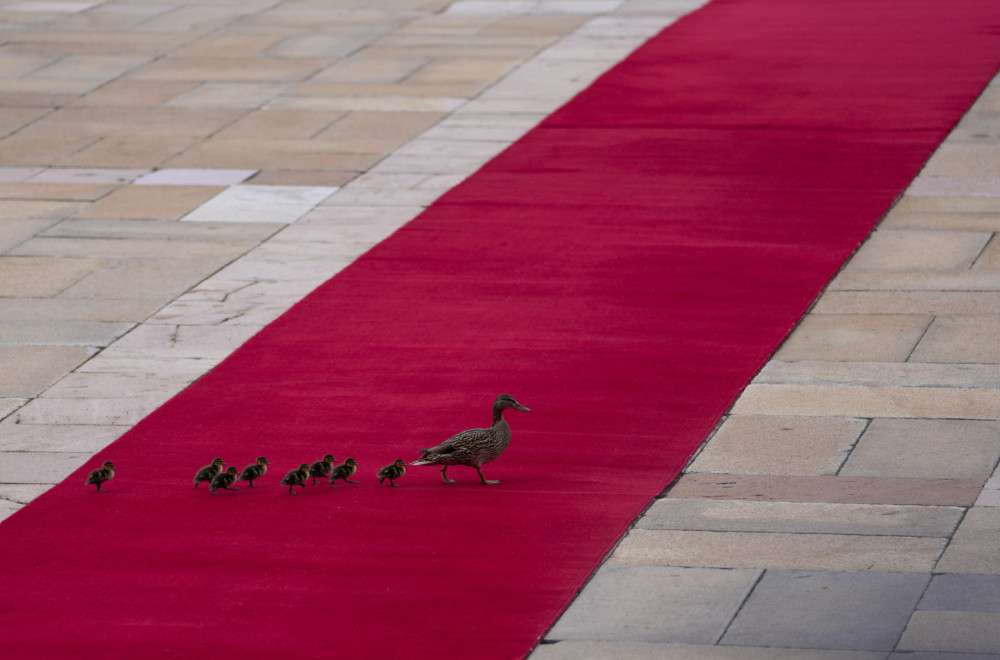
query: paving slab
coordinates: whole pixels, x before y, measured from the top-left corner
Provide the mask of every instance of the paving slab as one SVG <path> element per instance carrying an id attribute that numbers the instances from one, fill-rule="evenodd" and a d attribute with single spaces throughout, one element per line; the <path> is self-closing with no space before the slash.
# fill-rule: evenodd
<path id="1" fill-rule="evenodd" d="M 759 577 L 760 572 L 753 570 L 724 570 L 647 566 L 604 565 L 595 575 L 546 636 L 552 640 L 572 639 L 639 642 L 675 642 L 712 644 L 718 640 Z"/>
<path id="2" fill-rule="evenodd" d="M 22 296 L 43 297 L 56 295 L 102 267 L 107 261 L 97 258 L 66 258 L 38 255 L 40 256 L 0 256 L 0 296 Z"/>
<path id="3" fill-rule="evenodd" d="M 994 476 L 987 481 L 975 503 L 975 506 L 989 506 L 996 507 L 1000 506 L 1000 477 Z"/>
<path id="4" fill-rule="evenodd" d="M 920 387 L 933 386 L 982 388 L 987 387 L 1000 387 L 1000 370 L 993 364 L 965 364 L 909 362 L 905 363 L 804 361 L 790 362 L 771 360 L 753 379 L 754 383 L 822 385 L 884 386 Z"/>
<path id="5" fill-rule="evenodd" d="M 975 612 L 954 612 L 919 610 L 914 613 L 898 644 L 899 651 L 919 650 L 970 653 L 985 653 L 1000 654 L 1000 614 Z"/>
<path id="6" fill-rule="evenodd" d="M 0 347 L 59 346 L 103 347 L 108 345 L 133 327 L 133 323 L 93 321 L 65 321 L 58 323 L 31 321 L 12 321 L 0 320 Z"/>
<path id="7" fill-rule="evenodd" d="M 720 644 L 752 646 L 840 649 L 870 651 L 892 651 L 916 604 L 930 579 L 929 575 L 904 573 L 767 571 L 727 631 Z"/>
<path id="8" fill-rule="evenodd" d="M 785 416 L 730 415 L 688 468 L 690 472 L 720 472 L 729 473 L 802 475 L 815 474 L 835 474 L 868 422 L 858 419 L 818 418 Z"/>
<path id="9" fill-rule="evenodd" d="M 5 452 L 0 452 L 0 483 L 9 484 L 55 484 L 60 482 L 91 458 L 90 454 L 65 452 Z"/>
<path id="10" fill-rule="evenodd" d="M 946 543 L 946 539 L 905 537 L 821 534 L 731 532 L 633 529 L 619 545 L 609 560 L 613 564 L 636 564 L 697 567 L 786 569 L 795 570 L 929 573 Z"/>
<path id="11" fill-rule="evenodd" d="M 86 346 L 47 346 L 43 345 L 23 346 L 7 346 L 0 346 L 0 397 L 30 398 L 36 395 L 60 379 L 64 374 L 80 365 L 93 355 L 94 350 Z M 10 411 L 0 404 L 0 415 Z"/>
<path id="12" fill-rule="evenodd" d="M 982 479 L 960 479 L 869 477 L 712 474 L 685 473 L 670 489 L 666 497 L 685 499 L 693 498 L 791 502 L 815 502 L 857 504 L 893 504 L 956 507 L 967 507 L 972 505 L 980 495 L 983 485 Z"/>
<path id="13" fill-rule="evenodd" d="M 778 360 L 793 361 L 806 359 L 822 361 L 847 361 L 900 362 L 906 360 L 933 320 L 931 316 L 911 315 L 863 315 L 807 314 L 773 357 Z"/>
<path id="14" fill-rule="evenodd" d="M 902 212 L 890 213 L 882 222 L 881 227 L 896 229 L 942 229 L 966 231 L 995 231 L 1000 230 L 1000 213 L 978 212 L 953 213 L 928 211 L 926 212 Z"/>
<path id="15" fill-rule="evenodd" d="M 814 503 L 690 500 L 669 498 L 658 500 L 648 509 L 636 524 L 639 529 L 798 533 L 803 534 L 830 534 L 949 537 L 954 531 L 965 512 L 962 508 L 948 507 Z"/>
<path id="16" fill-rule="evenodd" d="M 338 189 L 329 187 L 289 186 L 264 186 L 244 185 L 228 188 L 184 217 L 184 221 L 291 223 L 297 220 Z"/>
<path id="17" fill-rule="evenodd" d="M 937 572 L 991 575 L 1000 575 L 1000 547 L 997 543 L 997 539 L 1000 534 L 1000 507 L 972 507 L 967 513 L 936 567 Z"/>
<path id="18" fill-rule="evenodd" d="M 1 297 L 0 302 L 0 318 L 12 320 L 60 322 L 64 321 L 103 321 L 110 322 L 123 321 L 138 322 L 144 320 L 163 305 L 163 301 L 148 297 L 140 298 L 92 298 L 88 299 Z"/>
<path id="19" fill-rule="evenodd" d="M 955 420 L 876 419 L 867 428 L 839 473 L 844 476 L 880 476 L 965 479 L 977 478 L 988 479 L 1000 459 L 1000 423 L 991 421 Z"/>
<path id="20" fill-rule="evenodd" d="M 1000 364 L 1000 331 L 995 316 L 980 315 L 976 316 L 937 316 L 913 352 L 911 359 L 916 361 L 931 362 Z"/>
<path id="21" fill-rule="evenodd" d="M 129 219 L 177 219 L 193 210 L 222 191 L 224 187 L 213 185 L 208 186 L 196 185 L 182 186 L 172 185 L 161 185 L 124 186 L 77 214 L 76 218 Z"/>
<path id="22" fill-rule="evenodd" d="M 40 425 L 14 422 L 9 418 L 0 423 L 0 451 L 11 452 L 62 452 L 91 454 L 102 449 L 120 436 L 125 429 L 120 426 L 78 425 Z"/>
<path id="23" fill-rule="evenodd" d="M 146 173 L 135 179 L 133 183 L 137 185 L 180 185 L 203 186 L 229 186 L 241 183 L 255 174 L 259 170 L 230 169 L 165 168 Z"/>
<path id="24" fill-rule="evenodd" d="M 531 660 L 662 660 L 666 658 L 673 660 L 884 660 L 885 652 L 834 651 L 809 649 L 793 649 L 650 643 L 590 641 L 567 640 L 552 644 L 546 643 L 536 648 L 530 656 Z M 966 656 L 953 660 L 976 660 Z M 947 660 L 942 657 L 934 660 Z"/>
<path id="25" fill-rule="evenodd" d="M 919 602 L 918 609 L 946 611 L 963 611 L 1000 613 L 1000 576 L 940 574 L 934 576 L 927 590 Z"/>
<path id="26" fill-rule="evenodd" d="M 910 418 L 994 420 L 1000 404 L 1000 392 L 994 388 L 896 387 L 846 386 L 813 386 L 769 384 L 751 384 L 746 388 L 732 408 L 732 413 L 740 415 L 763 415 L 871 418 L 893 417 Z"/>

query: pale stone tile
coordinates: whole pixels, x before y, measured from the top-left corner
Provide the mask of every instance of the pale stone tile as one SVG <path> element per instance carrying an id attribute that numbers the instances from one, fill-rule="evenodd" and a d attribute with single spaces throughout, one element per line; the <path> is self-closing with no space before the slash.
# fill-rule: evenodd
<path id="1" fill-rule="evenodd" d="M 336 144 L 314 139 L 223 138 L 208 139 L 193 146 L 177 157 L 163 163 L 163 167 L 198 168 L 256 168 L 322 170 L 344 170 L 359 171 L 368 168 L 381 157 L 382 153 L 346 153 L 339 151 Z"/>
<path id="2" fill-rule="evenodd" d="M 375 111 L 398 112 L 402 111 L 425 112 L 451 112 L 465 103 L 465 99 L 460 97 L 380 96 L 311 97 L 303 96 L 283 96 L 275 99 L 269 104 L 269 108 L 296 110 L 309 110 L 338 112 L 347 111 Z"/>
<path id="3" fill-rule="evenodd" d="M 51 237 L 37 237 L 23 243 L 9 253 L 15 256 L 34 256 L 47 254 L 56 256 L 81 258 L 92 257 L 152 257 L 175 258 L 179 256 L 190 258 L 212 258 L 229 259 L 237 257 L 254 245 L 250 242 L 224 241 L 176 241 L 148 239 L 86 239 Z"/>
<path id="4" fill-rule="evenodd" d="M 898 649 L 906 651 L 934 651 L 1000 654 L 1000 614 L 995 613 L 918 610 L 913 615 L 898 644 Z"/>
<path id="5" fill-rule="evenodd" d="M 146 324 L 140 326 L 117 342 L 110 348 L 114 353 L 133 357 L 141 355 L 150 358 L 224 358 L 259 331 L 261 327 L 232 325 L 228 326 L 179 326 L 155 324 Z"/>
<path id="6" fill-rule="evenodd" d="M 536 648 L 528 657 L 532 660 L 662 660 L 666 658 L 672 660 L 884 660 L 885 652 L 802 649 L 792 649 L 659 643 L 617 642 L 582 640 L 567 640 L 556 643 L 544 643 Z M 919 657 L 912 660 L 932 660 Z M 936 660 L 948 660 L 943 657 Z"/>
<path id="7" fill-rule="evenodd" d="M 982 488 L 982 479 L 959 479 L 825 476 L 706 474 L 689 473 L 684 475 L 669 489 L 668 498 L 791 502 L 810 502 L 856 504 L 893 504 L 950 507 L 967 507 L 972 505 Z"/>
<path id="8" fill-rule="evenodd" d="M 90 453 L 50 452 L 0 452 L 0 483 L 9 484 L 55 484 L 60 482 L 90 459 Z M 84 483 L 81 478 L 81 488 Z"/>
<path id="9" fill-rule="evenodd" d="M 27 399 L 6 397 L 0 397 L 0 419 L 15 411 L 24 405 L 27 401 Z"/>
<path id="10" fill-rule="evenodd" d="M 66 373 L 84 362 L 93 354 L 93 350 L 84 346 L 37 346 L 0 346 L 0 397 L 29 398 L 35 396 L 47 387 L 54 383 Z M 0 414 L 6 414 L 9 410 L 0 405 Z"/>
<path id="11" fill-rule="evenodd" d="M 225 169 L 165 168 L 144 174 L 133 182 L 137 185 L 179 185 L 202 186 L 229 186 L 239 184 L 256 174 L 259 170 L 235 169 Z"/>
<path id="12" fill-rule="evenodd" d="M 633 529 L 619 545 L 609 560 L 611 564 L 643 564 L 696 567 L 784 569 L 797 570 L 854 571 L 930 573 L 947 540 L 938 538 L 845 535 L 659 530 Z"/>
<path id="13" fill-rule="evenodd" d="M 49 489 L 49 485 L 41 484 L 2 484 L 0 487 L 0 499 L 16 504 L 25 505 Z"/>
<path id="14" fill-rule="evenodd" d="M 930 270 L 944 270 L 970 267 L 990 239 L 992 234 L 985 232 L 930 231 L 914 230 L 883 230 L 872 233 L 851 260 L 851 268 L 868 269 L 901 270 L 921 269 Z"/>
<path id="15" fill-rule="evenodd" d="M 270 237 L 284 225 L 276 223 L 271 224 L 261 223 L 181 223 L 170 220 L 83 219 L 73 218 L 58 223 L 40 234 L 46 237 L 75 237 L 141 240 L 168 240 L 176 242 L 172 253 L 184 254 L 184 241 L 236 243 L 249 247 Z"/>
<path id="16" fill-rule="evenodd" d="M 247 113 L 237 121 L 220 131 L 217 135 L 224 138 L 311 139 L 346 114 L 344 113 L 319 112 L 306 110 L 283 110 L 272 108 L 266 108 Z"/>
<path id="17" fill-rule="evenodd" d="M 974 213 L 1000 213 L 1000 197 L 988 196 L 967 196 L 963 197 L 951 196 L 923 196 L 903 195 L 893 208 L 893 212 L 903 213 L 918 212 Z"/>
<path id="18" fill-rule="evenodd" d="M 963 144 L 945 142 L 935 151 L 922 170 L 922 176 L 931 177 L 956 177 L 974 179 L 993 179 L 1000 178 L 1000 144 L 983 143 Z"/>
<path id="19" fill-rule="evenodd" d="M 182 152 L 200 139 L 200 136 L 172 135 L 163 136 L 151 134 L 114 137 L 100 140 L 72 154 L 58 159 L 55 164 L 66 166 L 136 168 L 150 168 L 160 166 L 168 159 Z"/>
<path id="20" fill-rule="evenodd" d="M 734 405 L 732 413 L 740 415 L 828 416 L 839 417 L 872 418 L 884 417 L 911 418 L 995 419 L 1000 402 L 1000 391 L 990 388 L 825 386 L 750 384 Z"/>
<path id="21" fill-rule="evenodd" d="M 953 538 L 938 562 L 935 571 L 943 573 L 1000 575 L 1000 547 L 997 543 L 997 539 L 1000 534 L 1000 507 L 974 507 L 969 509 Z"/>
<path id="22" fill-rule="evenodd" d="M 61 2 L 55 1 L 29 1 L 25 2 L 12 3 L 5 6 L 2 10 L 12 12 L 41 12 L 74 13 L 81 12 L 101 4 L 100 2 L 75 2 L 65 1 Z"/>
<path id="23" fill-rule="evenodd" d="M 1000 230 L 1000 213 L 953 212 L 897 212 L 893 211 L 881 222 L 880 227 L 884 229 L 916 229 L 939 230 L 968 231 L 972 232 L 983 231 L 995 232 Z"/>
<path id="24" fill-rule="evenodd" d="M 636 566 L 608 564 L 600 569 L 546 636 L 558 640 L 573 639 L 638 642 L 678 642 L 711 644 L 717 641 L 760 576 L 757 570 L 720 570 L 655 566 Z"/>
<path id="25" fill-rule="evenodd" d="M 26 180 L 35 183 L 59 183 L 82 184 L 118 184 L 129 183 L 148 172 L 146 169 L 96 168 L 45 168 Z"/>
<path id="26" fill-rule="evenodd" d="M 44 397 L 35 398 L 16 411 L 14 418 L 21 424 L 35 424 L 61 426 L 68 425 L 87 425 L 132 427 L 168 400 L 171 396 L 166 393 L 162 396 L 154 396 L 150 395 L 143 397 L 84 399 L 51 399 Z"/>
<path id="27" fill-rule="evenodd" d="M 106 263 L 103 259 L 87 258 L 88 255 L 72 255 L 83 258 L 64 258 L 56 256 L 0 256 L 0 296 L 32 296 L 39 297 L 56 295 L 98 269 Z"/>
<path id="28" fill-rule="evenodd" d="M 250 246 L 233 252 L 229 255 L 219 257 L 149 258 L 117 259 L 110 262 L 106 267 L 96 271 L 64 291 L 61 297 L 90 299 L 109 297 L 109 293 L 128 298 L 153 298 L 165 303 L 186 291 L 246 250 Z M 205 250 L 211 243 L 196 243 L 199 252 Z"/>
<path id="29" fill-rule="evenodd" d="M 896 314 L 951 315 L 1000 314 L 1000 292 L 994 291 L 971 292 L 960 291 L 826 291 L 811 311 L 813 315 L 824 314 Z"/>
<path id="30" fill-rule="evenodd" d="M 971 478 L 988 478 L 1000 459 L 1000 423 L 991 421 L 916 419 L 875 419 L 865 431 L 840 472 L 843 476 L 880 476 L 966 479 Z"/>
<path id="31" fill-rule="evenodd" d="M 773 357 L 778 360 L 789 361 L 806 360 L 839 361 L 903 362 L 907 359 L 933 319 L 929 316 L 913 315 L 859 315 L 807 314 Z"/>
<path id="32" fill-rule="evenodd" d="M 817 418 L 780 416 L 775 417 L 734 415 L 727 418 L 689 467 L 689 472 L 714 472 L 752 474 L 835 474 L 852 446 L 865 428 L 865 421 L 858 419 Z"/>
<path id="33" fill-rule="evenodd" d="M 906 190 L 906 194 L 918 196 L 1000 196 L 1000 178 L 981 177 L 977 178 L 939 177 L 921 176 L 916 178 Z"/>
<path id="34" fill-rule="evenodd" d="M 106 55 L 102 56 L 86 55 L 70 55 L 28 75 L 32 78 L 64 80 L 92 80 L 101 82 L 113 80 L 148 63 L 152 58 L 147 56 L 129 55 Z"/>
<path id="35" fill-rule="evenodd" d="M 986 363 L 997 365 L 1000 361 L 1000 327 L 995 316 L 938 316 L 934 321 L 913 352 L 912 361 L 958 363 Z"/>
<path id="36" fill-rule="evenodd" d="M 833 281 L 829 286 L 829 290 L 875 290 L 908 291 L 933 290 L 940 291 L 1000 291 L 1000 270 L 979 269 L 955 271 L 881 271 L 853 269 L 849 265 Z"/>
<path id="37" fill-rule="evenodd" d="M 45 170 L 47 168 L 37 167 L 0 167 L 0 182 L 8 183 L 9 182 L 20 182 L 25 181 Z"/>
<path id="38" fill-rule="evenodd" d="M 291 83 L 286 84 L 264 83 L 240 83 L 212 82 L 203 84 L 176 97 L 166 104 L 169 107 L 188 107 L 192 108 L 207 107 L 241 108 L 252 109 L 259 108 L 287 91 L 291 88 Z"/>
<path id="39" fill-rule="evenodd" d="M 399 82 L 430 61 L 427 57 L 381 57 L 377 58 L 367 57 L 362 54 L 339 61 L 309 79 L 318 82 L 345 82 L 390 83 Z"/>
<path id="40" fill-rule="evenodd" d="M 5 297 L 0 299 L 0 318 L 11 320 L 59 322 L 66 320 L 75 321 L 140 322 L 162 306 L 164 301 L 151 298 L 118 298 L 84 299 L 50 298 Z"/>
<path id="41" fill-rule="evenodd" d="M 994 364 L 947 364 L 914 362 L 898 363 L 858 362 L 825 362 L 813 361 L 785 362 L 773 360 L 766 364 L 753 380 L 754 383 L 777 384 L 827 385 L 922 387 L 929 386 L 985 388 L 990 387 L 1000 388 L 1000 370 Z"/>
<path id="42" fill-rule="evenodd" d="M 904 506 L 851 504 L 694 500 L 669 498 L 657 501 L 643 515 L 635 525 L 640 529 L 667 529 L 701 531 L 766 532 L 810 534 L 843 534 L 881 536 L 946 537 L 952 533 L 965 511 L 957 507 Z"/>
<path id="43" fill-rule="evenodd" d="M 400 156 L 436 157 L 441 156 L 453 156 L 477 158 L 485 161 L 494 157 L 506 148 L 508 144 L 491 141 L 473 141 L 469 140 L 451 141 L 436 140 L 421 138 L 417 138 L 394 152 Z"/>
<path id="44" fill-rule="evenodd" d="M 49 322 L 0 320 L 0 347 L 57 346 L 70 346 L 99 347 L 106 346 L 133 327 L 132 323 L 117 323 L 97 321 L 65 321 L 55 324 Z"/>
<path id="45" fill-rule="evenodd" d="M 989 507 L 1000 507 L 1000 477 L 994 476 L 986 482 L 981 493 L 975 502 L 975 506 L 980 507 L 986 506 Z"/>
<path id="46" fill-rule="evenodd" d="M 0 223 L 0 254 L 6 252 L 17 245 L 57 223 L 59 219 L 38 219 L 10 218 Z"/>
<path id="47" fill-rule="evenodd" d="M 9 418 L 0 423 L 0 451 L 11 452 L 17 451 L 95 453 L 106 447 L 119 437 L 126 430 L 120 426 L 76 425 L 41 425 L 21 423 L 15 423 Z"/>
<path id="48" fill-rule="evenodd" d="M 0 218 L 6 219 L 13 218 L 17 219 L 30 218 L 45 218 L 60 219 L 71 216 L 86 207 L 86 203 L 76 202 L 23 201 L 0 200 Z"/>
<path id="49" fill-rule="evenodd" d="M 221 186 L 142 185 L 144 186 L 123 186 L 75 216 L 81 218 L 126 219 L 178 219 L 220 192 Z"/>
<path id="50" fill-rule="evenodd" d="M 272 186 L 262 186 L 244 185 L 229 188 L 187 215 L 181 220 L 188 221 L 292 223 L 304 215 L 315 206 L 338 190 L 330 187 Z"/>

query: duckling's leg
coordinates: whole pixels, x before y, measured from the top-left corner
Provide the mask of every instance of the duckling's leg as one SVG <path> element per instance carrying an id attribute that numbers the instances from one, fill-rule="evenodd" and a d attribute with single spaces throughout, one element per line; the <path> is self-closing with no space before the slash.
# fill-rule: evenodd
<path id="1" fill-rule="evenodd" d="M 474 466 L 481 479 L 481 483 L 485 485 L 493 485 L 500 484 L 500 481 L 496 480 L 486 480 L 479 466 Z"/>
<path id="2" fill-rule="evenodd" d="M 454 480 L 451 479 L 446 476 L 446 471 L 448 466 L 444 466 L 441 470 L 442 476 L 444 483 L 454 483 Z"/>

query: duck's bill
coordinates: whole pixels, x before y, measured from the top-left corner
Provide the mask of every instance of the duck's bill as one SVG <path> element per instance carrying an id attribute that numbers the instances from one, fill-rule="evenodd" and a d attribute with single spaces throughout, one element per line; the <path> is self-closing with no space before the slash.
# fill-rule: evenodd
<path id="1" fill-rule="evenodd" d="M 514 406 L 514 409 L 527 412 L 531 412 L 532 411 L 528 408 L 520 404 L 515 402 Z"/>

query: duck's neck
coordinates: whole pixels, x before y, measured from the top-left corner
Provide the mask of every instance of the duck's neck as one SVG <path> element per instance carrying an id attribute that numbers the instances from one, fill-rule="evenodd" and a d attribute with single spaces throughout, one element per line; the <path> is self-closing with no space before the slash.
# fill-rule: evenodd
<path id="1" fill-rule="evenodd" d="M 503 414 L 504 408 L 494 407 L 493 412 L 493 427 L 501 424 L 505 424 L 503 418 Z"/>

